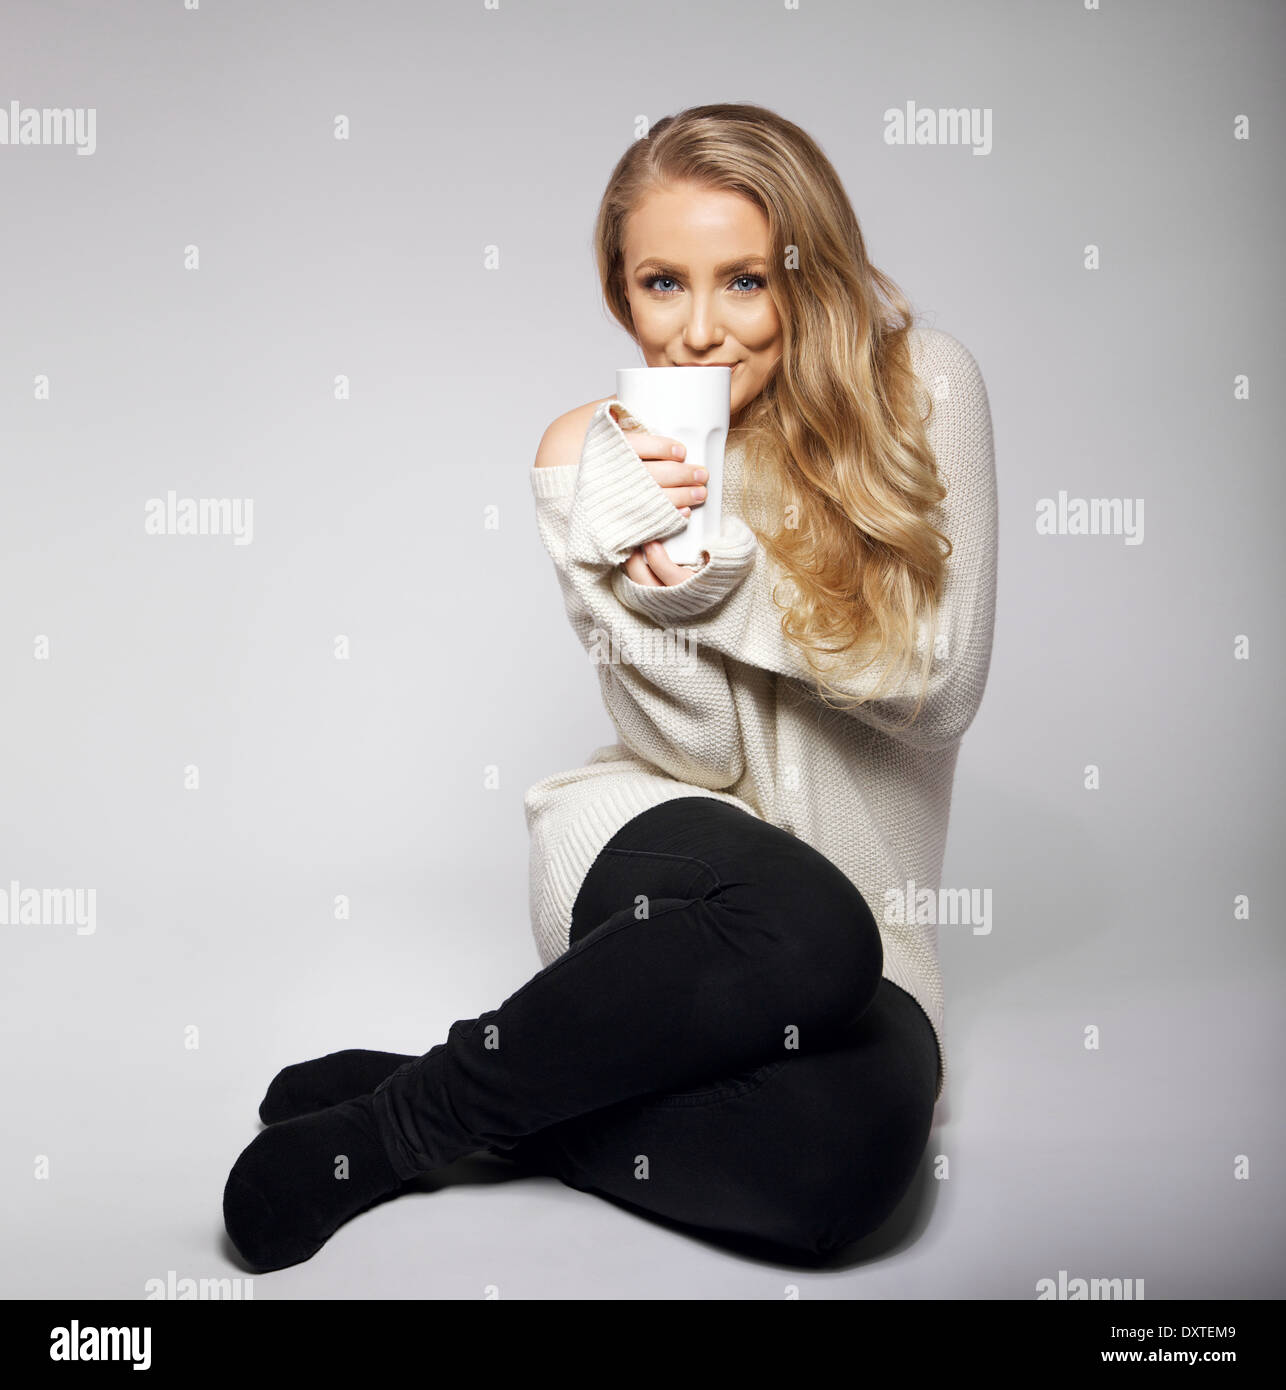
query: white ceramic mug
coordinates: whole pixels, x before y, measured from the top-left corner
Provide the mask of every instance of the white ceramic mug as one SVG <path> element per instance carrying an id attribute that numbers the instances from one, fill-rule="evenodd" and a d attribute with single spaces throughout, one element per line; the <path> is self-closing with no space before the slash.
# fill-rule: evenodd
<path id="1" fill-rule="evenodd" d="M 617 370 L 617 399 L 648 433 L 675 439 L 686 447 L 685 464 L 704 467 L 708 472 L 706 501 L 693 506 L 685 529 L 662 542 L 669 556 L 677 564 L 699 565 L 711 539 L 720 532 L 724 456 L 730 420 L 731 368 L 726 366 L 625 368 Z"/>

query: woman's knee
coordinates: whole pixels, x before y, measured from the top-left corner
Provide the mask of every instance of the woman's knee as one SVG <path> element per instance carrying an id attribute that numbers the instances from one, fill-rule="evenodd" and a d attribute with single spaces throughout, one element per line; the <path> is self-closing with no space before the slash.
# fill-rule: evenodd
<path id="1" fill-rule="evenodd" d="M 828 1024 L 844 1023 L 860 1015 L 876 995 L 883 967 L 883 947 L 875 917 L 861 892 L 834 863 L 805 843 L 780 831 L 781 840 L 745 844 L 738 873 L 724 872 L 720 898 L 725 907 L 741 920 L 754 922 L 771 944 L 772 967 L 801 986 L 801 1003 L 809 1003 L 809 1019 L 824 1018 Z"/>
<path id="2" fill-rule="evenodd" d="M 843 1044 L 812 1055 L 802 1054 L 779 1071 L 760 1095 L 760 1141 L 748 1140 L 761 1204 L 764 1237 L 816 1255 L 827 1255 L 881 1228 L 904 1198 L 923 1159 L 932 1126 L 937 1069 L 922 1055 L 918 1004 L 885 980 L 874 1004 L 846 1034 Z"/>
<path id="3" fill-rule="evenodd" d="M 881 1110 L 878 1120 L 868 1117 L 850 1130 L 846 1141 L 801 1146 L 798 1181 L 782 1180 L 766 1193 L 761 1234 L 781 1245 L 824 1258 L 879 1230 L 889 1220 L 909 1190 L 924 1155 L 931 1117 L 931 1101 L 927 1113 L 920 1099 L 909 1094 Z"/>

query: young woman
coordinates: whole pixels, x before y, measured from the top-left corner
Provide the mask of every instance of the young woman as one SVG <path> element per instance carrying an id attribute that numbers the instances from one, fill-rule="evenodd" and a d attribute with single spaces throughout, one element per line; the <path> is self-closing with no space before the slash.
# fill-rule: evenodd
<path id="1" fill-rule="evenodd" d="M 620 741 L 528 790 L 533 924 L 544 968 L 494 1010 L 458 1023 L 423 1057 L 349 1050 L 284 1069 L 259 1110 L 267 1127 L 236 1160 L 223 1195 L 226 1230 L 250 1265 L 273 1270 L 311 1257 L 343 1221 L 415 1178 L 483 1148 L 535 1166 L 569 1184 L 701 1231 L 756 1238 L 797 1256 L 826 1256 L 881 1226 L 911 1184 L 945 1080 L 942 989 L 934 912 L 958 746 L 980 703 L 991 656 L 996 574 L 996 500 L 990 413 L 984 384 L 970 352 L 946 333 L 917 328 L 899 290 L 868 261 L 860 228 L 834 169 L 805 131 L 758 105 L 706 105 L 661 121 L 617 163 L 600 207 L 595 242 L 605 300 L 651 366 L 732 367 L 723 528 L 695 567 L 674 565 L 661 545 L 703 501 L 702 475 L 609 396 L 561 416 L 546 431 L 530 474 L 539 524 L 576 634 L 596 659 L 597 679 Z"/>

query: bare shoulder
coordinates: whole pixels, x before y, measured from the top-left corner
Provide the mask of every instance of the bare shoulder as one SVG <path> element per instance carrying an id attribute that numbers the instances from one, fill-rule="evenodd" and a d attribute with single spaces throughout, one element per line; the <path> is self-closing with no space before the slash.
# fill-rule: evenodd
<path id="1" fill-rule="evenodd" d="M 602 403 L 614 397 L 608 396 L 587 403 L 558 416 L 546 429 L 539 445 L 534 467 L 555 467 L 578 463 L 593 414 Z"/>

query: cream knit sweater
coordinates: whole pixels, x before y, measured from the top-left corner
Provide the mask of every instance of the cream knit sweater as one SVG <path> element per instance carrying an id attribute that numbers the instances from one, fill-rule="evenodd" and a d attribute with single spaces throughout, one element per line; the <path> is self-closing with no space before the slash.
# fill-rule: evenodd
<path id="1" fill-rule="evenodd" d="M 742 449 L 733 445 L 725 456 L 722 531 L 707 547 L 711 559 L 692 577 L 673 587 L 640 586 L 620 568 L 636 545 L 680 532 L 687 523 L 630 445 L 606 401 L 597 407 L 578 464 L 530 469 L 540 536 L 554 563 L 571 625 L 590 658 L 620 742 L 594 750 L 585 766 L 548 777 L 526 791 L 532 925 L 543 965 L 567 951 L 572 908 L 583 878 L 602 846 L 634 815 L 667 799 L 703 794 L 729 802 L 796 835 L 831 859 L 862 892 L 881 930 L 885 975 L 916 998 L 934 1027 L 942 1060 L 936 1095 L 946 1087 L 944 1003 L 935 913 L 889 911 L 911 890 L 922 904 L 926 888 L 937 899 L 958 747 L 980 704 L 990 663 L 997 573 L 997 501 L 989 402 L 979 368 L 967 349 L 944 331 L 914 328 L 910 342 L 916 376 L 935 401 L 928 433 L 948 495 L 930 519 L 953 541 L 926 703 L 909 729 L 896 729 L 913 707 L 920 673 L 914 667 L 902 688 L 846 713 L 824 707 L 803 656 L 785 639 L 770 591 L 778 577 L 740 512 Z M 842 685 L 847 694 L 871 690 L 876 676 L 868 671 Z"/>

